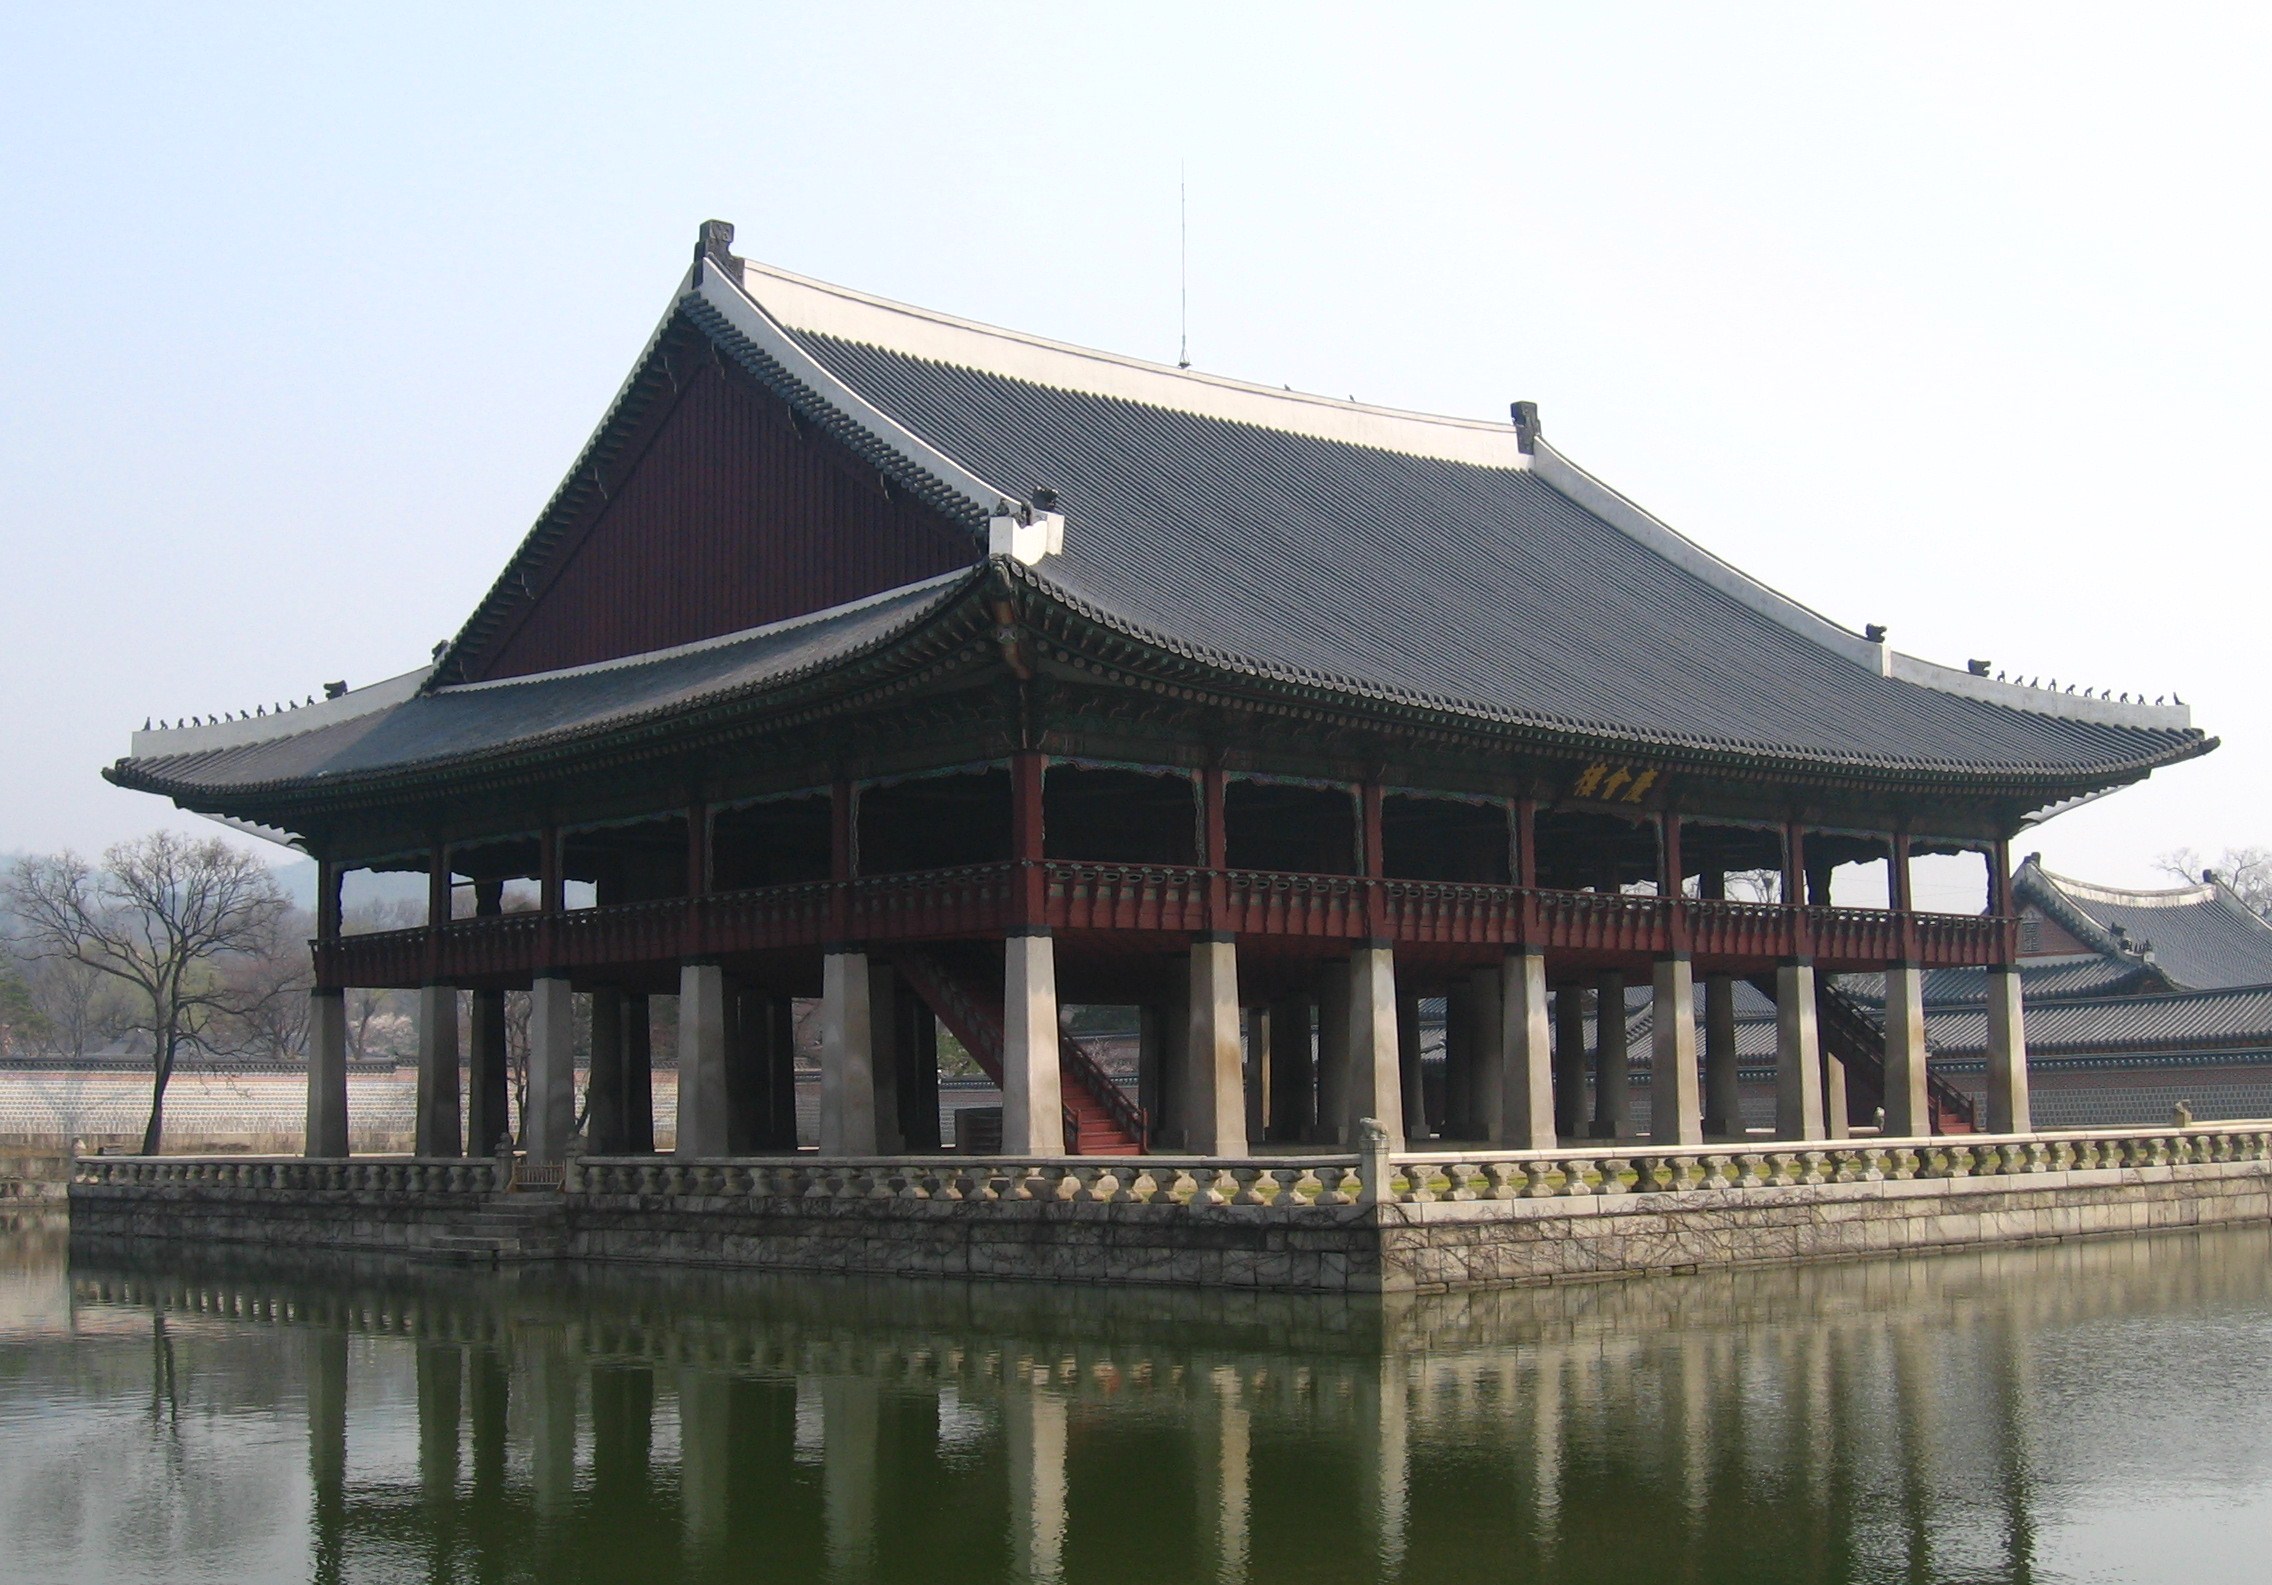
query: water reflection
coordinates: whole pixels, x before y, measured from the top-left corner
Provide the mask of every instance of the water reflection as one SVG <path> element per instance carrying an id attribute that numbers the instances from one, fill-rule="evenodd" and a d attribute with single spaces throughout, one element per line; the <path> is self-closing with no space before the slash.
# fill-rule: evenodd
<path id="1" fill-rule="evenodd" d="M 603 1270 L 498 1272 L 79 1249 L 66 1272 L 58 1232 L 34 1227 L 0 1235 L 0 1524 L 37 1578 L 1315 1581 L 1460 1577 L 1871 1580 L 2241 1577 L 2272 1522 L 2272 1465 L 2261 1435 L 2272 1400 L 2272 1233 L 2255 1229 L 2049 1249 L 1389 1303 Z"/>

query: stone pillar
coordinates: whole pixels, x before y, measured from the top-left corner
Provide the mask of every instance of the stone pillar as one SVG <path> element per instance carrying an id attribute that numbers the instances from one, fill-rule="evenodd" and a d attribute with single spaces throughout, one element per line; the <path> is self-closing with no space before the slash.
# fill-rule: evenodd
<path id="1" fill-rule="evenodd" d="M 535 978 L 530 993 L 528 1080 L 523 1123 L 523 1145 L 532 1161 L 555 1162 L 565 1159 L 575 1127 L 574 1040 L 571 983 L 566 977 Z"/>
<path id="2" fill-rule="evenodd" d="M 1818 1140 L 1825 1137 L 1820 1053 L 1815 1002 L 1815 970 L 1811 963 L 1795 962 L 1780 964 L 1777 970 L 1777 1085 L 1776 1138 L 1787 1140 Z"/>
<path id="3" fill-rule="evenodd" d="M 1507 1031 L 1502 1011 L 1503 964 L 1472 971 L 1469 983 L 1471 1030 L 1468 1043 L 1469 1067 L 1469 1121 L 1477 1139 L 1499 1141 L 1505 1134 L 1504 1116 Z"/>
<path id="4" fill-rule="evenodd" d="M 472 1348 L 468 1375 L 469 1439 L 471 1447 L 471 1501 L 494 1511 L 504 1499 L 508 1452 L 507 1446 L 512 1374 L 508 1359 L 498 1345 L 477 1345 Z"/>
<path id="5" fill-rule="evenodd" d="M 421 1499 L 430 1514 L 445 1509 L 454 1501 L 460 1469 L 463 1388 L 461 1347 L 454 1343 L 419 1340 L 414 1346 Z"/>
<path id="6" fill-rule="evenodd" d="M 1630 1134 L 1629 1106 L 1630 1100 L 1627 1015 L 1624 974 L 1614 971 L 1601 972 L 1597 980 L 1595 1092 L 1595 1110 L 1591 1137 L 1615 1140 Z"/>
<path id="7" fill-rule="evenodd" d="M 1318 983 L 1317 1050 L 1317 1112 L 1312 1134 L 1313 1142 L 1328 1145 L 1348 1143 L 1354 1139 L 1353 1129 L 1350 1018 L 1351 966 L 1345 962 L 1330 962 Z"/>
<path id="8" fill-rule="evenodd" d="M 1072 1147 L 1064 1131 L 1059 1011 L 1054 968 L 1053 939 L 1044 927 L 1036 927 L 1010 936 L 1005 943 L 1003 1086 L 1003 1151 L 1013 1156 L 1064 1154 Z"/>
<path id="9" fill-rule="evenodd" d="M 1714 973 L 1706 977 L 1705 1070 L 1705 1108 L 1704 1129 L 1707 1135 L 1742 1137 L 1745 1131 L 1741 1106 L 1734 976 Z"/>
<path id="10" fill-rule="evenodd" d="M 1492 1141 L 1515 1149 L 1552 1150 L 1557 1146 L 1554 1083 L 1544 956 L 1535 950 L 1507 954 L 1501 966 L 1501 1099 L 1498 1128 Z"/>
<path id="11" fill-rule="evenodd" d="M 1652 995 L 1651 1142 L 1661 1146 L 1691 1146 L 1703 1143 L 1698 1071 L 1692 961 L 1685 954 L 1659 958 L 1654 965 Z"/>
<path id="12" fill-rule="evenodd" d="M 730 1115 L 726 1073 L 728 1017 L 723 969 L 714 962 L 693 961 L 682 964 L 678 1013 L 678 1085 L 675 1155 L 690 1158 L 726 1156 Z"/>
<path id="13" fill-rule="evenodd" d="M 900 1048 L 902 1030 L 899 1012 L 900 990 L 896 975 L 887 965 L 871 964 L 869 977 L 871 1061 L 876 1149 L 879 1154 L 896 1156 L 906 1153 L 906 1141 L 900 1118 L 899 1081 L 902 1059 Z"/>
<path id="14" fill-rule="evenodd" d="M 1068 1415 L 1066 1401 L 1034 1376 L 1035 1367 L 1020 1359 L 1005 1386 L 1002 1403 L 1002 1429 L 1010 1499 L 1011 1578 L 1036 1585 L 1061 1580 L 1067 1520 Z"/>
<path id="15" fill-rule="evenodd" d="M 1218 1365 L 1209 1372 L 1215 1455 L 1208 1458 L 1200 1424 L 1193 1424 L 1194 1438 L 1200 1445 L 1198 1476 L 1200 1539 L 1203 1549 L 1212 1542 L 1212 1569 L 1204 1549 L 1197 1576 L 1230 1585 L 1250 1579 L 1252 1479 L 1252 1410 L 1244 1398 L 1238 1370 Z M 1194 1403 L 1194 1422 L 1207 1414 L 1207 1399 Z"/>
<path id="16" fill-rule="evenodd" d="M 622 1155 L 626 1148 L 624 996 L 618 987 L 598 986 L 590 994 L 590 1062 L 587 1084 L 587 1146 L 590 1153 L 601 1156 Z"/>
<path id="17" fill-rule="evenodd" d="M 652 1085 L 652 1015 L 650 998 L 643 994 L 624 996 L 622 1011 L 624 1089 L 623 1150 L 629 1154 L 652 1154 L 655 1148 Z"/>
<path id="18" fill-rule="evenodd" d="M 858 1157 L 876 1154 L 869 963 L 864 951 L 831 951 L 824 957 L 822 1020 L 820 1154 L 825 1157 Z M 1010 1124 L 1005 1116 L 1005 1146 Z"/>
<path id="19" fill-rule="evenodd" d="M 1555 993 L 1554 1082 L 1554 1119 L 1558 1137 L 1575 1139 L 1586 1135 L 1585 1096 L 1587 1061 L 1587 1030 L 1583 988 L 1570 983 Z"/>
<path id="20" fill-rule="evenodd" d="M 904 1149 L 918 1153 L 938 1152 L 942 1144 L 938 1093 L 937 1020 L 928 1005 L 910 991 L 900 997 L 900 1027 L 897 1048 L 900 1065 L 900 1111 Z"/>
<path id="21" fill-rule="evenodd" d="M 321 988 L 311 991 L 304 1156 L 321 1159 L 345 1158 L 349 1153 L 349 1138 L 346 1072 L 347 1048 L 344 992 L 338 988 Z"/>
<path id="22" fill-rule="evenodd" d="M 870 1579 L 876 1554 L 876 1504 L 879 1469 L 881 1397 L 879 1382 L 871 1376 L 833 1377 L 822 1382 L 822 1493 L 829 1579 L 843 1582 Z"/>
<path id="23" fill-rule="evenodd" d="M 1891 964 L 1886 971 L 1883 1060 L 1885 1107 L 1884 1134 L 1890 1138 L 1924 1138 L 1931 1132 L 1923 1001 L 1923 972 L 1916 964 Z"/>
<path id="24" fill-rule="evenodd" d="M 1475 1072 L 1475 1010 L 1468 1000 L 1468 988 L 1454 979 L 1443 993 L 1443 1057 L 1436 1106 L 1427 1109 L 1427 1085 L 1420 1080 L 1420 997 L 1397 987 L 1397 1049 L 1404 1060 L 1404 1122 L 1411 1125 L 1414 1140 L 1428 1132 L 1443 1140 L 1472 1140 L 1475 1136 L 1475 1115 L 1469 1107 L 1476 1091 L 1470 1080 Z"/>
<path id="25" fill-rule="evenodd" d="M 1210 934 L 1194 940 L 1190 954 L 1189 1065 L 1193 1103 L 1184 1148 L 1198 1155 L 1238 1158 L 1248 1153 L 1235 942 L 1228 934 Z"/>
<path id="26" fill-rule="evenodd" d="M 572 1353 L 564 1325 L 545 1325 L 524 1336 L 525 1346 L 521 1356 L 522 1378 L 525 1383 L 529 1445 L 529 1484 L 535 1512 L 540 1519 L 563 1520 L 575 1504 L 579 1430 L 578 1412 L 580 1361 Z"/>
<path id="27" fill-rule="evenodd" d="M 761 1149 L 764 1122 L 767 1049 L 767 1000 L 761 988 L 744 983 L 728 982 L 724 990 L 725 1038 L 724 1086 L 726 1099 L 725 1154 L 743 1156 Z"/>
<path id="28" fill-rule="evenodd" d="M 701 1554 L 724 1542 L 732 1503 L 732 1377 L 683 1367 L 676 1374 L 679 1432 L 679 1493 L 682 1533 L 689 1548 Z"/>
<path id="29" fill-rule="evenodd" d="M 458 1020 L 457 990 L 453 984 L 428 983 L 420 988 L 418 1023 L 418 1063 L 416 1081 L 414 1151 L 418 1157 L 443 1158 L 461 1156 Z"/>
<path id="30" fill-rule="evenodd" d="M 1187 960 L 1178 962 L 1158 1011 L 1165 1118 L 1158 1135 L 1166 1149 L 1183 1150 L 1190 1136 L 1195 1105 L 1195 1075 L 1191 1054 L 1191 1033 L 1189 965 Z"/>
<path id="31" fill-rule="evenodd" d="M 1843 1060 L 1825 1048 L 1823 1054 L 1824 1137 L 1834 1140 L 1849 1139 L 1851 1130 L 1846 1066 Z M 1821 1019 L 1818 1012 L 1818 1038 Z"/>
<path id="32" fill-rule="evenodd" d="M 1269 1117 L 1271 1014 L 1267 1005 L 1245 1010 L 1244 1070 L 1243 1079 L 1246 1135 L 1250 1143 L 1266 1138 Z"/>
<path id="33" fill-rule="evenodd" d="M 2021 976 L 2015 967 L 1992 967 L 1988 974 L 1987 1028 L 1988 1040 L 1987 1129 L 1992 1134 L 2022 1134 L 2032 1132 L 2032 1126 Z"/>
<path id="34" fill-rule="evenodd" d="M 1393 950 L 1387 941 L 1370 941 L 1359 947 L 1350 958 L 1348 1030 L 1350 1079 L 1349 1104 L 1355 1119 L 1371 1117 L 1379 1123 L 1395 1148 L 1407 1138 L 1399 1064 L 1396 1010 L 1396 980 Z"/>
<path id="35" fill-rule="evenodd" d="M 1170 1119 L 1167 1101 L 1168 1073 L 1167 1016 L 1160 1004 L 1149 1002 L 1139 1006 L 1138 1061 L 1138 1104 L 1144 1111 L 1151 1138 L 1146 1142 L 1151 1149 L 1159 1149 L 1166 1141 Z"/>
<path id="36" fill-rule="evenodd" d="M 512 1133 L 505 991 L 482 988 L 472 993 L 469 1032 L 467 1145 L 471 1155 L 493 1157 L 500 1143 L 510 1141 Z"/>
<path id="37" fill-rule="evenodd" d="M 796 1018 L 793 998 L 783 996 L 768 997 L 766 1007 L 768 1098 L 768 1120 L 767 1149 L 792 1153 L 800 1147 L 795 1065 L 796 1049 Z"/>
<path id="38" fill-rule="evenodd" d="M 345 1471 L 347 1432 L 347 1389 L 349 1338 L 344 1328 L 326 1325 L 305 1332 L 305 1404 L 312 1529 L 315 1541 L 311 1577 L 336 1580 L 341 1577 L 346 1528 Z"/>
<path id="39" fill-rule="evenodd" d="M 1297 1143 L 1310 1138 L 1316 1117 L 1312 1061 L 1312 1018 L 1310 998 L 1298 995 L 1282 999 L 1271 1008 L 1269 1022 L 1270 1103 L 1267 1136 L 1272 1142 Z"/>

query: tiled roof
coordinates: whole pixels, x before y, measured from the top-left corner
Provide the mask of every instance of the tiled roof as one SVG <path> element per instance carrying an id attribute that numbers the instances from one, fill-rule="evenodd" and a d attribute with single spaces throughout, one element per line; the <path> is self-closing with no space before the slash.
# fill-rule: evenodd
<path id="1" fill-rule="evenodd" d="M 422 767 L 515 745 L 530 745 L 624 727 L 645 718 L 668 716 L 689 706 L 770 688 L 872 649 L 902 634 L 953 599 L 974 574 L 963 573 L 725 638 L 618 662 L 485 684 L 440 688 L 375 712 L 317 728 L 223 748 L 132 761 L 130 784 L 162 791 L 185 787 L 216 791 L 241 790 Z M 292 717 L 269 717 L 282 728 Z"/>
<path id="2" fill-rule="evenodd" d="M 2111 957 L 2137 956 L 2150 949 L 2153 964 L 2172 984 L 2193 990 L 2272 984 L 2272 928 L 2224 885 L 2215 881 L 2165 890 L 2128 890 L 2097 885 L 2050 873 L 2032 855 L 2015 875 L 2015 897 L 2038 906 L 2084 943 Z"/>
<path id="3" fill-rule="evenodd" d="M 691 271 L 665 323 L 685 321 L 900 482 L 973 525 L 1055 490 L 1065 529 L 1062 553 L 999 567 L 1083 620 L 1204 666 L 1340 696 L 1494 722 L 1586 752 L 1627 747 L 1791 768 L 1890 772 L 2064 800 L 2214 747 L 2181 710 L 2122 705 L 2012 687 L 1910 661 L 1787 600 L 1692 545 L 1512 426 L 1400 413 L 1260 388 L 971 326 L 707 254 Z M 900 631 L 946 594 L 922 587 L 872 605 L 594 671 L 537 675 L 481 690 L 449 685 L 451 655 L 420 698 L 323 729 L 186 756 L 163 756 L 161 744 L 114 769 L 113 779 L 159 791 L 227 790 L 441 763 L 759 692 Z M 477 616 L 526 586 L 510 567 Z M 534 532 L 522 555 L 544 556 L 552 540 Z"/>

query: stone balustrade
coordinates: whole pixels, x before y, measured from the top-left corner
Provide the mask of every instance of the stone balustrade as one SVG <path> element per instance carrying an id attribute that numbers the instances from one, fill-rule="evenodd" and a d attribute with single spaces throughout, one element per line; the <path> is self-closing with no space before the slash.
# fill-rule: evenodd
<path id="1" fill-rule="evenodd" d="M 1083 1158 L 896 1157 L 831 1161 L 784 1157 L 687 1160 L 670 1156 L 571 1159 L 560 1171 L 559 1189 L 571 1198 L 667 1202 L 687 1199 L 1166 1205 L 1252 1209 L 1683 1194 L 1884 1182 L 1996 1178 L 2272 1160 L 2272 1123 L 2252 1122 L 2170 1129 L 1808 1142 L 1762 1142 L 1672 1149 L 1611 1147 L 1543 1152 L 1394 1152 L 1225 1159 L 1187 1157 Z M 236 1190 L 479 1197 L 513 1186 L 510 1164 L 499 1159 L 93 1158 L 75 1163 L 75 1184 L 144 1190 Z M 520 1188 L 552 1187 L 523 1178 Z"/>

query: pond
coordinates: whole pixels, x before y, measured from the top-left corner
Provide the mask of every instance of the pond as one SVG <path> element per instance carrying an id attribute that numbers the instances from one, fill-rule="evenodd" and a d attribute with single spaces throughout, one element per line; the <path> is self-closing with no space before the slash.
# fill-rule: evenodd
<path id="1" fill-rule="evenodd" d="M 492 1269 L 72 1245 L 60 1222 L 31 1217 L 0 1231 L 0 1574 L 23 1581 L 1307 1581 L 2263 1580 L 2272 1546 L 2272 1231 L 2260 1227 L 2043 1248 L 1394 1301 L 766 1276 L 628 1267 Z"/>

